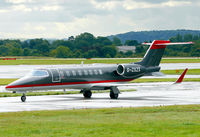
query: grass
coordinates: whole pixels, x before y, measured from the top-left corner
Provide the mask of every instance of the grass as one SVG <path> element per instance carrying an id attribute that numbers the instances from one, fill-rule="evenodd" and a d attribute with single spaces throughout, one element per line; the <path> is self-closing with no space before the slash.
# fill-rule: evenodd
<path id="1" fill-rule="evenodd" d="M 55 137 L 70 136 L 75 137 L 79 136 L 84 137 L 88 136 L 115 137 L 119 137 L 123 136 L 127 137 L 131 136 L 138 137 L 146 136 L 151 137 L 159 136 L 170 137 L 178 136 L 183 137 L 195 137 L 200 136 L 200 105 L 187 105 L 179 106 L 174 106 L 145 107 L 137 108 L 120 108 L 98 109 L 65 110 L 53 111 L 36 111 L 30 112 L 0 113 L 0 136 L 17 137 L 25 136 L 36 137 L 46 136 L 51 137 Z"/>
<path id="2" fill-rule="evenodd" d="M 0 80 L 0 85 L 7 85 L 12 82 L 16 81 L 18 79 L 12 79 L 4 78 L 6 79 L 2 78 Z"/>
<path id="3" fill-rule="evenodd" d="M 54 58 L 40 59 L 33 59 L 27 58 L 29 59 L 25 59 L 9 60 L 0 60 L 0 65 L 49 65 L 66 64 L 81 64 L 81 61 L 84 61 L 84 64 L 100 63 L 113 64 L 119 64 L 124 63 L 137 62 L 141 60 L 142 59 L 117 59 L 101 59 L 103 58 L 97 59 L 58 59 Z M 198 58 L 174 59 L 164 59 L 166 58 L 162 59 L 161 63 L 200 63 L 200 59 Z"/>
<path id="4" fill-rule="evenodd" d="M 166 58 L 168 59 L 163 58 L 161 61 L 161 63 L 200 63 L 200 58 L 188 58 L 176 59 L 172 59 Z"/>
<path id="5" fill-rule="evenodd" d="M 26 95 L 29 96 L 34 96 L 49 95 L 56 95 L 71 94 L 77 94 L 81 92 L 79 91 L 72 91 L 64 93 L 65 92 L 59 91 L 48 91 L 46 92 L 27 92 Z M 22 96 L 22 93 L 12 93 L 2 92 L 1 94 L 0 92 L 0 97 L 13 97 Z"/>
<path id="6" fill-rule="evenodd" d="M 179 69 L 175 70 L 161 70 L 161 72 L 165 73 L 163 74 L 168 74 L 172 75 L 177 74 L 178 75 L 183 74 L 181 73 L 185 70 L 181 69 L 177 70 Z M 185 74 L 188 75 L 200 75 L 200 69 L 188 69 L 187 73 Z"/>

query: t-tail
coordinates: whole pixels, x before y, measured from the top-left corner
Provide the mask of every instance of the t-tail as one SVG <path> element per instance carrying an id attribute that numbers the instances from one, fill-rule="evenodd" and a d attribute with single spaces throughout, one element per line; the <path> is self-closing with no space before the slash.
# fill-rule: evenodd
<path id="1" fill-rule="evenodd" d="M 147 73 L 156 72 L 158 72 L 160 69 L 159 65 L 165 50 L 166 46 L 171 45 L 180 45 L 189 44 L 193 44 L 193 42 L 174 42 L 172 43 L 168 40 L 155 40 L 151 43 L 142 43 L 145 45 L 150 45 L 150 46 L 145 55 L 142 61 L 135 64 L 139 64 L 147 68 Z"/>

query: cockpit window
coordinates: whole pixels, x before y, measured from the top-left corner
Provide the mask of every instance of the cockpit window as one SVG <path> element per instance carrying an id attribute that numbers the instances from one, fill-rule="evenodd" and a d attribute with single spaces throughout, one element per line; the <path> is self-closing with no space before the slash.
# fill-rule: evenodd
<path id="1" fill-rule="evenodd" d="M 48 72 L 44 70 L 34 70 L 31 72 L 31 76 L 42 77 L 49 76 Z"/>

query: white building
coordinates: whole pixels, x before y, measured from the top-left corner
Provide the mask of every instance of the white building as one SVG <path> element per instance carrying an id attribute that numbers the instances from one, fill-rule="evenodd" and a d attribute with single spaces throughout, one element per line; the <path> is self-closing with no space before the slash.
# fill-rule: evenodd
<path id="1" fill-rule="evenodd" d="M 120 51 L 126 53 L 124 52 L 131 51 L 134 53 L 135 53 L 135 51 L 136 47 L 134 46 L 117 46 L 117 49 L 120 53 Z"/>

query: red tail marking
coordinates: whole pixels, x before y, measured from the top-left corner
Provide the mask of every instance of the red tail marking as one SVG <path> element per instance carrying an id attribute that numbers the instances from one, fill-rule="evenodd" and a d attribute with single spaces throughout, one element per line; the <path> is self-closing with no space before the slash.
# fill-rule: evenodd
<path id="1" fill-rule="evenodd" d="M 170 41 L 162 40 L 155 40 L 152 44 L 150 49 L 159 49 L 166 48 L 166 45 L 162 45 L 163 42 L 163 44 L 166 43 L 170 43 Z M 160 45 L 157 45 L 158 44 Z"/>
<path id="2" fill-rule="evenodd" d="M 183 80 L 186 73 L 188 69 L 187 67 L 184 71 L 175 83 L 181 83 Z"/>

